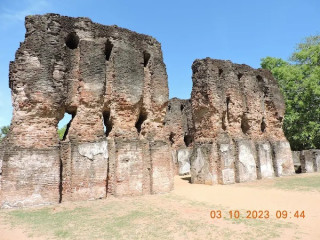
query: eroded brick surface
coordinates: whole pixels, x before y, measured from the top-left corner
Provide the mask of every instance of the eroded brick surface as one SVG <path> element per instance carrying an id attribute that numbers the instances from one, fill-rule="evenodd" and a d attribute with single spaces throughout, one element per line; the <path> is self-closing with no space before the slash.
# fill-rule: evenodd
<path id="1" fill-rule="evenodd" d="M 169 101 L 167 75 L 160 44 L 154 38 L 114 26 L 105 26 L 94 23 L 89 18 L 73 18 L 52 14 L 31 16 L 26 17 L 26 36 L 10 66 L 9 84 L 12 91 L 13 116 L 9 134 L 0 145 L 0 203 L 2 207 L 20 207 L 70 201 L 104 198 L 110 196 L 131 196 L 162 193 L 173 190 L 173 175 L 191 173 L 191 182 L 205 184 L 229 184 L 276 176 L 291 175 L 294 171 L 291 150 L 282 130 L 282 121 L 285 109 L 284 101 L 277 84 L 269 71 L 236 64 L 227 61 L 208 59 L 197 60 L 192 64 L 193 84 L 191 99 L 185 100 L 174 98 Z M 304 171 L 319 170 L 319 153 L 305 153 L 311 158 L 305 158 Z M 68 113 L 72 116 L 63 140 L 58 139 L 57 129 L 59 121 Z"/>
<path id="2" fill-rule="evenodd" d="M 10 87 L 12 91 L 13 109 L 13 116 L 9 134 L 6 140 L 4 149 L 0 154 L 2 167 L 1 182 L 1 206 L 8 207 L 47 204 L 61 201 L 103 198 L 110 194 L 118 196 L 147 194 L 170 191 L 172 187 L 172 161 L 168 133 L 164 129 L 164 118 L 166 113 L 168 98 L 168 87 L 166 70 L 162 57 L 161 45 L 154 38 L 114 26 L 105 26 L 94 23 L 89 18 L 72 18 L 53 14 L 26 16 L 26 31 L 25 40 L 17 51 L 14 61 L 10 63 Z M 63 141 L 58 140 L 57 125 L 67 112 L 73 116 L 69 124 Z M 153 143 L 161 141 L 162 146 L 154 147 Z"/>
<path id="3" fill-rule="evenodd" d="M 202 158 L 198 158 L 201 150 L 193 151 L 195 156 L 191 158 L 191 169 L 199 169 L 195 171 L 191 171 L 193 182 L 204 183 L 204 179 L 211 178 L 215 179 L 215 174 L 220 184 L 227 184 L 237 182 L 251 181 L 259 178 L 288 175 L 294 173 L 293 163 L 290 146 L 283 133 L 282 124 L 285 108 L 284 101 L 276 81 L 269 71 L 261 69 L 253 69 L 246 65 L 240 65 L 225 61 L 207 58 L 201 60 L 197 60 L 192 64 L 193 76 L 193 85 L 191 99 L 194 128 L 194 142 L 199 150 L 203 146 L 217 153 L 205 154 L 201 153 Z M 216 167 L 209 171 L 199 167 L 209 165 L 214 162 Z"/>

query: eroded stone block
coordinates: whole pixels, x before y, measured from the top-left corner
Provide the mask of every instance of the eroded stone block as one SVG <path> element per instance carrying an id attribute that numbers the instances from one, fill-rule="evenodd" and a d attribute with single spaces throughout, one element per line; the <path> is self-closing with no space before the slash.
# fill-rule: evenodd
<path id="1" fill-rule="evenodd" d="M 291 149 L 288 141 L 277 141 L 272 144 L 274 155 L 274 160 L 273 158 L 275 171 L 276 176 L 282 176 L 291 175 L 295 173 L 293 164 L 292 155 Z"/>
<path id="2" fill-rule="evenodd" d="M 153 194 L 160 193 L 164 193 L 173 190 L 173 178 L 172 163 L 171 156 L 170 147 L 168 143 L 163 141 L 156 141 L 150 143 L 150 150 L 152 178 L 152 190 L 151 190 Z"/>
<path id="3" fill-rule="evenodd" d="M 229 144 L 224 143 L 219 145 L 220 165 L 221 176 L 222 176 L 219 180 L 221 184 L 230 184 L 235 183 L 235 167 L 234 169 L 235 159 L 234 146 L 231 144 Z"/>
<path id="4" fill-rule="evenodd" d="M 257 179 L 256 164 L 256 158 L 255 147 L 253 143 L 253 142 L 245 140 L 239 140 L 241 141 L 236 141 L 237 147 L 237 157 L 235 162 L 236 172 L 236 181 L 239 182 L 243 182 L 252 181 Z"/>
<path id="5" fill-rule="evenodd" d="M 307 150 L 301 151 L 301 169 L 303 173 L 307 173 L 318 172 L 320 169 L 320 150 L 310 149 L 312 150 Z"/>
<path id="6" fill-rule="evenodd" d="M 142 195 L 143 191 L 144 167 L 143 151 L 143 147 L 140 141 L 136 140 L 117 140 L 115 145 L 116 149 L 116 169 L 115 173 L 116 177 L 115 184 L 115 196 L 129 196 Z"/>
<path id="7" fill-rule="evenodd" d="M 191 182 L 193 183 L 206 184 L 211 185 L 217 183 L 218 179 L 217 181 L 218 176 L 217 175 L 216 168 L 213 164 L 214 158 L 213 153 L 213 149 L 212 151 L 213 145 L 211 144 L 205 144 L 194 147 L 193 150 L 191 157 L 191 166 L 190 170 L 191 174 Z"/>
<path id="8" fill-rule="evenodd" d="M 294 164 L 295 171 L 296 173 L 300 173 L 302 172 L 301 165 L 301 152 L 299 151 L 292 151 L 293 164 Z"/>
<path id="9" fill-rule="evenodd" d="M 182 175 L 190 173 L 190 160 L 191 156 L 192 150 L 193 149 L 187 148 L 183 149 L 179 149 L 177 152 L 177 156 L 179 165 L 179 174 Z"/>
<path id="10" fill-rule="evenodd" d="M 106 182 L 108 171 L 108 154 L 107 141 L 100 141 L 102 142 L 82 143 L 84 144 L 75 145 L 71 144 L 70 155 L 68 161 L 72 161 L 66 164 L 65 169 L 63 169 L 63 176 L 66 178 L 69 173 L 71 182 L 63 182 L 64 190 L 64 196 L 62 196 L 62 201 L 67 200 L 89 200 L 102 198 L 106 197 Z M 71 166 L 69 172 L 67 167 L 67 166 Z M 69 193 L 70 195 L 66 194 Z"/>
<path id="11" fill-rule="evenodd" d="M 45 150 L 19 149 L 13 148 L 5 153 L 2 165 L 2 177 L 1 194 L 2 194 L 1 201 L 1 208 L 24 207 L 39 205 L 55 204 L 59 202 L 60 163 L 59 149 Z"/>
<path id="12" fill-rule="evenodd" d="M 314 161 L 315 169 L 316 172 L 320 172 L 320 150 L 315 150 L 315 157 Z"/>
<path id="13" fill-rule="evenodd" d="M 269 142 L 258 142 L 257 145 L 257 175 L 259 179 L 266 178 L 274 177 L 274 172 L 272 154 L 272 148 Z"/>

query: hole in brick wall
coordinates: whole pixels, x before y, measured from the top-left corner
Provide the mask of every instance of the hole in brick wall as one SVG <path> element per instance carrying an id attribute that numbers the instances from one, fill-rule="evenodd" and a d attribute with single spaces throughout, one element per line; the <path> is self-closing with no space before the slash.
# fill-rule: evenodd
<path id="1" fill-rule="evenodd" d="M 223 74 L 223 70 L 221 69 L 219 69 L 219 77 Z"/>
<path id="2" fill-rule="evenodd" d="M 69 33 L 66 38 L 65 41 L 66 46 L 71 49 L 75 49 L 77 48 L 79 43 L 79 39 L 78 35 L 74 32 L 70 33 Z"/>
<path id="3" fill-rule="evenodd" d="M 170 140 L 172 146 L 175 142 L 174 141 L 174 137 L 176 134 L 172 132 L 171 132 L 169 136 L 169 140 Z"/>
<path id="4" fill-rule="evenodd" d="M 185 135 L 184 138 L 184 142 L 187 148 L 188 147 L 189 147 L 193 141 L 192 136 L 188 135 Z"/>
<path id="5" fill-rule="evenodd" d="M 262 82 L 263 84 L 263 80 L 262 76 L 258 75 L 256 77 L 258 81 L 258 82 Z"/>
<path id="6" fill-rule="evenodd" d="M 230 100 L 231 100 L 229 96 L 227 96 L 226 101 L 227 107 L 227 111 L 226 115 L 227 113 L 227 117 L 228 123 L 230 119 L 229 118 L 229 108 Z"/>
<path id="7" fill-rule="evenodd" d="M 68 134 L 69 129 L 72 121 L 75 115 L 75 112 L 74 114 L 66 112 L 64 115 L 63 119 L 60 120 L 58 124 L 58 135 L 60 140 L 64 141 L 66 138 Z"/>
<path id="8" fill-rule="evenodd" d="M 106 44 L 105 45 L 105 53 L 106 61 L 109 61 L 113 47 L 113 45 L 110 40 L 107 40 Z"/>
<path id="9" fill-rule="evenodd" d="M 184 107 L 183 103 L 182 105 L 181 103 L 180 110 L 183 111 Z"/>
<path id="10" fill-rule="evenodd" d="M 226 119 L 226 111 L 224 111 L 222 117 L 222 129 L 225 131 L 227 127 L 226 126 L 226 121 L 225 123 Z"/>
<path id="11" fill-rule="evenodd" d="M 261 128 L 261 132 L 265 132 L 266 126 L 265 119 L 266 118 L 262 117 Z"/>
<path id="12" fill-rule="evenodd" d="M 144 67 L 146 67 L 147 66 L 151 56 L 148 52 L 144 51 L 143 53 L 144 61 Z"/>
<path id="13" fill-rule="evenodd" d="M 247 134 L 250 129 L 249 121 L 248 120 L 247 115 L 245 112 L 242 116 L 241 121 L 241 128 L 243 133 L 246 134 Z"/>
<path id="14" fill-rule="evenodd" d="M 63 140 L 65 140 L 68 134 L 70 126 L 71 126 L 71 123 L 74 118 L 76 114 L 77 113 L 73 113 L 71 114 L 72 118 L 67 125 L 66 130 L 63 137 Z"/>
<path id="15" fill-rule="evenodd" d="M 264 94 L 264 96 L 265 98 L 268 94 L 268 88 L 265 83 L 262 76 L 258 75 L 256 77 L 259 85 L 262 90 Z"/>
<path id="16" fill-rule="evenodd" d="M 103 114 L 103 120 L 105 132 L 105 136 L 108 137 L 112 129 L 113 125 L 110 115 L 110 111 L 108 110 L 106 111 L 104 111 Z"/>
<path id="17" fill-rule="evenodd" d="M 147 120 L 147 114 L 143 111 L 141 111 L 138 119 L 135 125 L 136 128 L 138 133 L 142 132 L 141 131 L 143 122 Z"/>
<path id="18" fill-rule="evenodd" d="M 241 73 L 240 72 L 237 76 L 239 81 L 242 77 L 244 75 Z"/>

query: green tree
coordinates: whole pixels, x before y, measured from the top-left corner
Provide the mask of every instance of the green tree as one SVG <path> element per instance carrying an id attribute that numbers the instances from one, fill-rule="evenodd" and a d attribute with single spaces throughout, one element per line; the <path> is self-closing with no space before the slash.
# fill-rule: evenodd
<path id="1" fill-rule="evenodd" d="M 9 130 L 10 127 L 8 126 L 3 126 L 2 128 L 1 126 L 0 133 L 0 140 L 1 142 L 3 138 L 8 134 Z"/>
<path id="2" fill-rule="evenodd" d="M 58 129 L 58 133 L 60 141 L 61 140 L 63 140 L 64 135 L 67 128 L 67 125 L 64 126 L 60 129 Z"/>
<path id="3" fill-rule="evenodd" d="M 268 57 L 261 59 L 261 64 L 262 68 L 269 69 L 278 81 L 281 90 L 284 96 L 286 104 L 286 110 L 284 122 L 284 131 L 290 143 L 293 150 L 301 150 L 315 148 L 320 148 L 320 36 L 313 36 L 306 38 L 303 42 L 299 44 L 296 50 L 288 61 L 277 58 Z"/>

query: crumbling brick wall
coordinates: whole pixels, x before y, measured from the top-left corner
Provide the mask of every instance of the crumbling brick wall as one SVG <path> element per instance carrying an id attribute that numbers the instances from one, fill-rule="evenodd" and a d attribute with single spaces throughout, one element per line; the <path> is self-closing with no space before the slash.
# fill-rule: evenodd
<path id="1" fill-rule="evenodd" d="M 175 174 L 179 174 L 181 175 L 185 174 L 190 173 L 190 157 L 192 152 L 193 146 L 194 127 L 193 122 L 191 100 L 182 100 L 177 98 L 173 98 L 169 100 L 166 117 L 165 118 L 165 124 L 166 130 L 170 133 L 169 138 L 171 145 L 172 151 L 172 155 L 173 163 L 175 167 Z"/>
<path id="2" fill-rule="evenodd" d="M 240 65 L 225 61 L 207 58 L 201 60 L 197 60 L 192 64 L 193 78 L 193 84 L 191 100 L 195 130 L 194 138 L 195 140 L 193 153 L 191 157 L 191 168 L 192 182 L 211 184 L 218 183 L 225 184 L 248 181 L 266 177 L 287 175 L 294 173 L 291 151 L 290 146 L 283 133 L 282 124 L 285 108 L 284 101 L 276 81 L 269 71 L 261 69 L 255 70 L 246 65 Z"/>
<path id="3" fill-rule="evenodd" d="M 294 172 L 290 146 L 283 133 L 282 127 L 285 105 L 277 83 L 269 71 L 207 58 L 195 61 L 192 66 L 193 84 L 191 99 L 187 100 L 171 99 L 168 103 L 168 87 L 166 70 L 160 44 L 154 38 L 114 26 L 105 26 L 94 23 L 89 18 L 72 18 L 53 14 L 26 16 L 26 38 L 16 53 L 15 61 L 10 63 L 9 85 L 12 91 L 13 116 L 9 134 L 0 145 L 0 207 L 14 207 L 47 204 L 69 201 L 103 198 L 109 196 L 131 196 L 167 192 L 173 188 L 173 175 L 191 173 L 192 183 L 216 184 L 227 184 L 290 174 Z M 58 123 L 67 112 L 73 118 L 68 124 L 63 140 L 59 140 L 57 132 Z"/>
<path id="4" fill-rule="evenodd" d="M 173 188 L 171 152 L 166 150 L 170 144 L 163 125 L 168 99 L 168 89 L 166 69 L 163 62 L 161 46 L 154 38 L 114 26 L 105 26 L 94 23 L 89 18 L 72 18 L 53 14 L 26 16 L 26 32 L 25 39 L 16 53 L 15 61 L 10 63 L 10 79 L 9 84 L 12 91 L 13 107 L 13 117 L 2 159 L 3 160 L 1 186 L 1 205 L 5 207 L 23 206 L 52 203 L 67 200 L 104 198 L 107 194 L 119 195 L 138 195 L 150 193 L 167 192 Z M 63 141 L 59 141 L 57 133 L 57 125 L 66 113 L 72 114 L 72 119 L 68 125 Z"/>

